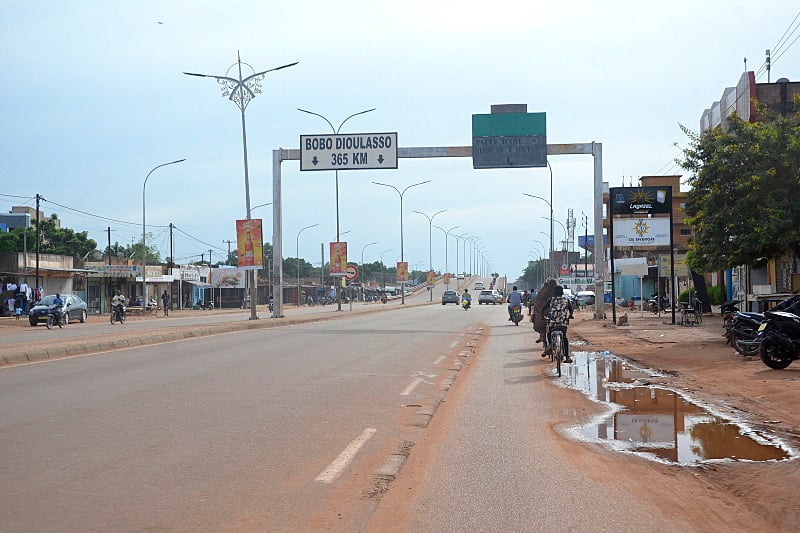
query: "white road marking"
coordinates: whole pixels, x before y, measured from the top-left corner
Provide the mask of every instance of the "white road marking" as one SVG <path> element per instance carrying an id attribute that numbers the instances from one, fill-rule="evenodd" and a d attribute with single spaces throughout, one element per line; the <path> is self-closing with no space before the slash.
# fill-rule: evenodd
<path id="1" fill-rule="evenodd" d="M 440 355 L 434 363 L 436 365 L 440 364 L 444 359 L 446 357 L 443 353 L 443 355 Z"/>
<path id="2" fill-rule="evenodd" d="M 358 452 L 377 430 L 372 428 L 366 428 L 363 432 L 344 449 L 335 460 L 330 463 L 315 479 L 315 481 L 325 483 L 331 483 L 336 480 L 343 471 L 350 463 Z"/>
<path id="3" fill-rule="evenodd" d="M 450 346 L 450 348 L 454 348 L 458 343 L 458 341 L 454 341 Z"/>
<path id="4" fill-rule="evenodd" d="M 423 381 L 423 378 L 416 378 L 402 393 L 401 391 L 400 395 L 407 395 L 418 385 Z"/>

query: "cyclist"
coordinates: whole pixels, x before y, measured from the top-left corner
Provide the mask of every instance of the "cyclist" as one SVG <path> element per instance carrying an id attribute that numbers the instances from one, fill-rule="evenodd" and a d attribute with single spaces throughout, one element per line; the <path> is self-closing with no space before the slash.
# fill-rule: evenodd
<path id="1" fill-rule="evenodd" d="M 507 297 L 508 307 L 507 306 L 509 316 L 508 321 L 513 321 L 513 312 L 512 310 L 514 306 L 519 306 L 521 311 L 522 299 L 522 295 L 518 291 L 517 286 L 513 286 L 512 290 Z"/>
<path id="2" fill-rule="evenodd" d="M 568 363 L 572 362 L 569 353 L 569 344 L 567 336 L 567 331 L 570 319 L 574 318 L 573 313 L 573 308 L 570 300 L 563 296 L 563 287 L 557 284 L 554 288 L 553 296 L 544 304 L 543 311 L 543 315 L 548 316 L 547 325 L 547 333 L 546 337 L 547 345 L 543 355 L 548 355 L 552 352 L 551 336 L 551 332 L 558 329 L 564 333 L 564 362 Z"/>

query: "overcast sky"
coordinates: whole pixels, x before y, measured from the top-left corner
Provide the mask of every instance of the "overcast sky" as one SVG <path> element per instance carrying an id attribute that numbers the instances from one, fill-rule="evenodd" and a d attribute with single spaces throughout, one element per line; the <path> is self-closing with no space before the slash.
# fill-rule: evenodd
<path id="1" fill-rule="evenodd" d="M 260 93 L 246 110 L 251 206 L 272 201 L 272 149 L 299 147 L 299 135 L 331 133 L 323 119 L 296 111 L 300 107 L 324 115 L 336 126 L 349 115 L 372 107 L 377 110 L 349 120 L 341 132 L 397 132 L 399 147 L 471 145 L 471 114 L 488 113 L 492 104 L 526 103 L 530 112 L 546 112 L 548 144 L 602 142 L 604 179 L 612 186 L 635 184 L 638 176 L 681 173 L 674 161 L 688 141 L 678 125 L 697 131 L 701 113 L 737 82 L 745 66 L 759 72 L 767 49 L 785 43 L 773 57 L 771 79 L 800 80 L 800 29 L 786 38 L 787 27 L 797 29 L 797 0 L 540 2 L 302 0 L 298 1 L 41 1 L 3 2 L 0 34 L 3 98 L 0 137 L 0 210 L 7 213 L 13 205 L 33 205 L 33 195 L 42 194 L 45 214 L 57 213 L 67 227 L 86 231 L 105 248 L 107 227 L 112 227 L 112 243 L 141 239 L 142 188 L 145 177 L 154 166 L 185 157 L 186 162 L 157 169 L 146 183 L 146 222 L 164 256 L 168 255 L 168 234 L 161 225 L 176 224 L 175 257 L 185 262 L 211 250 L 218 259 L 235 237 L 235 219 L 245 216 L 241 115 L 214 80 L 184 76 L 184 71 L 224 75 L 240 56 L 258 72 L 299 60 L 296 66 L 267 74 Z M 390 183 L 399 189 L 427 179 L 432 182 L 409 190 L 404 197 L 404 254 L 411 267 L 428 268 L 428 220 L 413 210 L 438 214 L 433 224 L 476 236 L 493 269 L 514 279 L 548 244 L 547 204 L 520 193 L 550 197 L 550 180 L 547 168 L 474 170 L 469 158 L 416 160 L 400 159 L 398 169 L 339 172 L 340 228 L 353 260 L 395 262 L 400 256 L 400 204 L 398 193 L 370 182 Z M 283 256 L 294 257 L 299 229 L 319 223 L 299 236 L 299 255 L 314 264 L 320 262 L 320 243 L 333 241 L 337 232 L 334 172 L 300 172 L 297 160 L 283 163 Z M 565 225 L 570 207 L 577 222 L 576 235 L 583 235 L 583 214 L 588 215 L 592 235 L 592 157 L 551 155 L 554 218 Z M 445 270 L 444 235 L 433 229 L 433 268 Z M 265 241 L 272 242 L 272 210 L 268 205 L 252 212 L 265 220 Z M 450 239 L 448 267 L 455 271 L 455 240 Z M 556 243 L 565 231 L 556 223 Z M 117 220 L 109 222 L 74 210 Z"/>

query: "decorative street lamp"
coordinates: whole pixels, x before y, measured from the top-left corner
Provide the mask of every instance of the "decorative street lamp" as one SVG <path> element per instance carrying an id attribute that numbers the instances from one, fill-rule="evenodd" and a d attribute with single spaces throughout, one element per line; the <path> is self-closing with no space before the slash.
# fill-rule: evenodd
<path id="1" fill-rule="evenodd" d="M 145 194 L 147 182 L 150 176 L 155 170 L 164 166 L 180 163 L 186 160 L 186 158 L 158 165 L 151 170 L 149 172 L 144 180 L 142 198 L 142 281 L 142 292 L 144 300 L 144 305 L 147 306 L 149 301 L 148 295 L 148 291 L 146 283 L 146 261 L 147 249 L 146 245 L 145 202 Z"/>
<path id="2" fill-rule="evenodd" d="M 433 219 L 438 215 L 448 210 L 444 209 L 437 212 L 430 216 L 423 212 L 419 211 L 412 211 L 424 216 L 428 219 L 429 223 L 429 271 L 433 271 L 432 262 L 432 225 Z M 430 300 L 432 303 L 433 288 L 431 288 L 430 293 Z"/>
<path id="3" fill-rule="evenodd" d="M 403 197 L 406 191 L 413 187 L 414 187 L 431 182 L 431 180 L 425 180 L 425 181 L 412 184 L 406 187 L 402 192 L 394 186 L 392 185 L 373 181 L 372 183 L 378 185 L 392 188 L 397 192 L 400 198 L 400 238 L 401 250 L 400 261 L 403 262 L 404 258 L 403 252 L 404 248 L 403 237 Z M 401 283 L 401 304 L 405 304 L 405 296 L 404 283 Z"/>
<path id="4" fill-rule="evenodd" d="M 212 75 L 184 72 L 187 75 L 201 77 L 214 78 L 221 86 L 222 96 L 226 96 L 239 107 L 241 114 L 244 166 L 244 175 L 246 199 L 246 213 L 247 221 L 251 219 L 250 193 L 246 134 L 245 111 L 249 103 L 256 95 L 261 93 L 261 82 L 264 78 L 266 73 L 294 66 L 299 62 L 291 63 L 256 73 L 252 66 L 241 61 L 240 55 L 237 50 L 237 62 L 230 66 L 224 75 Z M 254 268 L 250 276 L 251 280 L 250 294 L 251 306 L 251 320 L 258 319 L 256 311 L 256 300 L 257 270 Z M 250 68 L 255 73 L 243 79 L 242 70 L 243 64 Z M 238 77 L 234 78 L 229 75 L 233 67 L 238 67 Z"/>

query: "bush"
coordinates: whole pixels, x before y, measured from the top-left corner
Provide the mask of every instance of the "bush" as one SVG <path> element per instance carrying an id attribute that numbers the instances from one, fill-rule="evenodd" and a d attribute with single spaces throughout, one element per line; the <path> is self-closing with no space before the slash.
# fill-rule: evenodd
<path id="1" fill-rule="evenodd" d="M 721 305 L 723 300 L 723 287 L 721 286 L 708 287 L 708 293 L 710 300 L 711 305 Z"/>
<path id="2" fill-rule="evenodd" d="M 721 305 L 722 301 L 722 291 L 723 287 L 719 286 L 714 286 L 707 289 L 709 299 L 711 305 Z M 696 297 L 696 292 L 694 287 L 683 290 L 678 297 L 678 303 L 689 303 L 691 298 L 692 303 Z"/>

